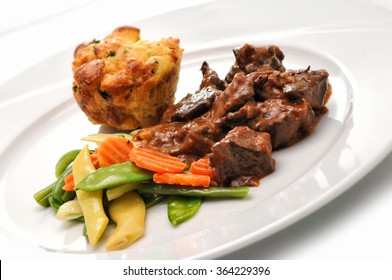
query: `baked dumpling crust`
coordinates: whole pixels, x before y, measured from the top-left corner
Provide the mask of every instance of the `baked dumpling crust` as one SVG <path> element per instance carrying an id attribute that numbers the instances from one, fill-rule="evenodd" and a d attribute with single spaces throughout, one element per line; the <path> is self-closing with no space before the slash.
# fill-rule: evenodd
<path id="1" fill-rule="evenodd" d="M 77 47 L 74 54 L 73 68 L 74 76 L 73 91 L 76 101 L 92 123 L 103 125 L 121 130 L 130 130 L 142 127 L 146 127 L 156 124 L 167 107 L 173 103 L 178 81 L 181 61 L 183 51 L 179 45 L 179 40 L 174 38 L 164 38 L 158 41 L 140 40 L 140 30 L 134 27 L 124 26 L 116 29 L 101 41 L 94 41 L 88 44 L 82 44 Z"/>

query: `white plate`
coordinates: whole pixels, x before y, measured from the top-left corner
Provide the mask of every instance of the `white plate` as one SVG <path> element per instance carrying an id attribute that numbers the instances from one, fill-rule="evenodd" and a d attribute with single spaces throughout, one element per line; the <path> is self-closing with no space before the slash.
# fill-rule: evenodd
<path id="1" fill-rule="evenodd" d="M 298 144 L 274 154 L 277 164 L 276 172 L 262 180 L 260 187 L 251 189 L 249 197 L 243 200 L 207 200 L 193 219 L 174 229 L 168 222 L 164 203 L 148 210 L 145 236 L 128 249 L 118 252 L 106 253 L 103 241 L 95 248 L 89 248 L 81 234 L 81 224 L 61 222 L 55 219 L 52 210 L 40 208 L 33 199 L 33 193 L 50 183 L 54 178 L 54 164 L 64 152 L 85 145 L 79 139 L 87 134 L 99 132 L 100 127 L 89 123 L 74 101 L 72 95 L 70 66 L 73 50 L 67 50 L 22 73 L 2 86 L 0 93 L 1 144 L 0 149 L 0 239 L 2 250 L 25 257 L 55 258 L 136 259 L 184 259 L 215 258 L 264 238 L 290 225 L 321 207 L 346 190 L 368 172 L 390 152 L 392 147 L 389 107 L 392 100 L 390 93 L 390 80 L 392 21 L 391 12 L 383 7 L 360 1 L 331 1 L 319 3 L 310 0 L 290 1 L 271 1 L 267 4 L 251 0 L 215 2 L 195 8 L 179 10 L 134 24 L 142 29 L 142 37 L 151 39 L 169 36 L 179 37 L 185 50 L 177 98 L 196 90 L 201 80 L 200 65 L 205 60 L 223 77 L 234 60 L 232 49 L 246 42 L 259 45 L 274 44 L 280 46 L 286 56 L 284 62 L 285 68 L 304 68 L 311 64 L 312 69 L 324 68 L 329 71 L 333 94 L 328 104 L 330 112 L 321 122 L 314 134 Z"/>

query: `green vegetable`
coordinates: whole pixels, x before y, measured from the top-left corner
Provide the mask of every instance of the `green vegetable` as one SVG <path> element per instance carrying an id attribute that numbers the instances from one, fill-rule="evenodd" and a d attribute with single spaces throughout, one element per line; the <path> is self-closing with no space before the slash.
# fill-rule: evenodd
<path id="1" fill-rule="evenodd" d="M 80 153 L 80 149 L 78 150 L 73 150 L 68 152 L 62 156 L 60 158 L 57 163 L 55 167 L 55 172 L 56 178 L 59 178 L 61 175 L 66 169 L 74 160 L 79 153 Z"/>
<path id="2" fill-rule="evenodd" d="M 60 207 L 63 204 L 59 202 L 53 198 L 54 197 L 49 196 L 48 201 L 49 203 L 52 208 L 53 209 L 57 212 Z"/>
<path id="3" fill-rule="evenodd" d="M 194 197 L 221 197 L 242 198 L 246 197 L 248 193 L 249 189 L 248 187 L 210 187 L 206 188 L 198 187 L 192 187 L 173 185 L 164 185 L 149 183 L 139 185 L 138 190 L 140 194 L 149 194 L 172 195 L 178 195 Z"/>
<path id="4" fill-rule="evenodd" d="M 49 203 L 56 212 L 57 212 L 58 208 L 64 203 L 74 198 L 76 194 L 74 193 L 76 192 L 68 192 L 63 190 L 62 187 L 63 187 L 65 183 L 64 181 L 65 177 L 69 175 L 72 171 L 72 166 L 68 166 L 66 169 L 60 176 L 54 184 L 52 191 L 49 197 L 48 198 Z"/>
<path id="5" fill-rule="evenodd" d="M 56 182 L 53 182 L 53 183 L 37 192 L 34 194 L 34 198 L 38 204 L 42 206 L 43 207 L 48 207 L 50 206 L 49 201 L 49 197 L 51 193 Z"/>
<path id="6" fill-rule="evenodd" d="M 167 197 L 163 195 L 153 194 L 144 194 L 139 196 L 143 197 L 142 198 L 147 208 L 151 207 L 157 204 L 161 201 L 165 199 Z"/>
<path id="7" fill-rule="evenodd" d="M 116 164 L 106 167 L 98 169 L 94 172 L 88 175 L 74 187 L 76 190 L 93 191 L 99 190 L 106 189 L 118 186 L 123 184 L 147 180 L 152 178 L 153 174 L 152 172 L 139 168 L 135 164 L 131 162 L 124 162 L 126 163 Z"/>
<path id="8" fill-rule="evenodd" d="M 171 195 L 168 199 L 168 217 L 171 223 L 176 226 L 188 220 L 196 214 L 200 207 L 202 203 L 202 197 L 188 197 L 175 195 Z"/>
<path id="9" fill-rule="evenodd" d="M 79 154 L 80 150 L 72 150 L 60 157 L 56 164 L 55 169 L 55 173 L 57 180 L 48 186 L 42 189 L 34 194 L 34 198 L 38 204 L 43 207 L 47 207 L 51 206 L 57 211 L 60 206 L 67 201 L 73 199 L 76 195 L 72 192 L 67 192 L 61 189 L 64 185 L 64 178 L 69 175 L 72 171 L 72 167 L 70 165 L 74 160 L 78 154 Z"/>

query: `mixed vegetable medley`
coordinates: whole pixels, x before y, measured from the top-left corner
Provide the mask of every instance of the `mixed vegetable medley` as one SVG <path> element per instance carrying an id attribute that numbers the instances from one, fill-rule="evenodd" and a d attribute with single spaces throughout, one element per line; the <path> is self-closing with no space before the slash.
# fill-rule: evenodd
<path id="1" fill-rule="evenodd" d="M 218 197 L 245 198 L 249 192 L 247 187 L 230 188 L 215 186 L 212 180 L 214 171 L 210 165 L 207 157 L 194 162 L 189 166 L 177 158 L 161 151 L 145 147 L 134 141 L 132 135 L 126 134 L 94 134 L 81 139 L 96 143 L 97 147 L 91 151 L 88 144 L 80 150 L 72 150 L 62 156 L 58 161 L 55 167 L 56 181 L 34 194 L 35 202 L 44 207 L 50 207 L 55 211 L 57 219 L 77 221 L 84 223 L 84 234 L 91 245 L 95 246 L 110 223 L 115 224 L 115 229 L 106 242 L 106 250 L 111 251 L 124 249 L 144 235 L 145 227 L 146 209 L 162 201 L 167 202 L 167 212 L 169 221 L 176 226 L 186 221 L 195 215 L 199 209 L 205 197 Z"/>

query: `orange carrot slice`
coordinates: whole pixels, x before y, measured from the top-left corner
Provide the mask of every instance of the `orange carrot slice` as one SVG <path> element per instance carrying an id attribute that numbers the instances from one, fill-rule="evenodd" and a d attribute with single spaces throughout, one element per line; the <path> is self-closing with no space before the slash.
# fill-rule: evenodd
<path id="1" fill-rule="evenodd" d="M 61 188 L 65 191 L 69 191 L 67 192 L 74 191 L 75 191 L 74 186 L 75 186 L 74 184 L 74 180 L 73 173 L 70 173 L 69 175 L 64 178 L 64 182 L 65 182 L 64 186 Z"/>
<path id="2" fill-rule="evenodd" d="M 210 166 L 210 162 L 208 158 L 202 158 L 192 163 L 191 166 L 189 170 L 192 174 L 202 175 L 206 175 L 210 177 L 212 179 L 214 175 L 214 169 Z"/>
<path id="3" fill-rule="evenodd" d="M 129 160 L 129 152 L 133 149 L 133 145 L 130 141 L 123 137 L 114 136 L 110 136 L 103 141 L 102 141 L 97 150 L 97 155 L 100 167 L 104 167 L 109 166 L 114 164 L 123 163 Z"/>
<path id="4" fill-rule="evenodd" d="M 99 166 L 99 161 L 98 156 L 96 152 L 96 150 L 94 153 L 90 154 L 90 157 L 93 164 L 96 170 L 97 169 L 98 169 L 100 165 Z"/>
<path id="5" fill-rule="evenodd" d="M 153 180 L 155 183 L 164 184 L 175 184 L 187 186 L 209 187 L 210 185 L 210 177 L 206 175 L 200 175 L 184 173 L 157 173 L 153 175 Z"/>
<path id="6" fill-rule="evenodd" d="M 133 161 L 138 167 L 146 169 L 154 172 L 161 173 L 179 173 L 185 170 L 187 165 L 178 158 L 170 155 L 166 153 L 155 150 L 150 149 L 141 147 L 134 147 L 129 155 L 131 161 Z"/>

